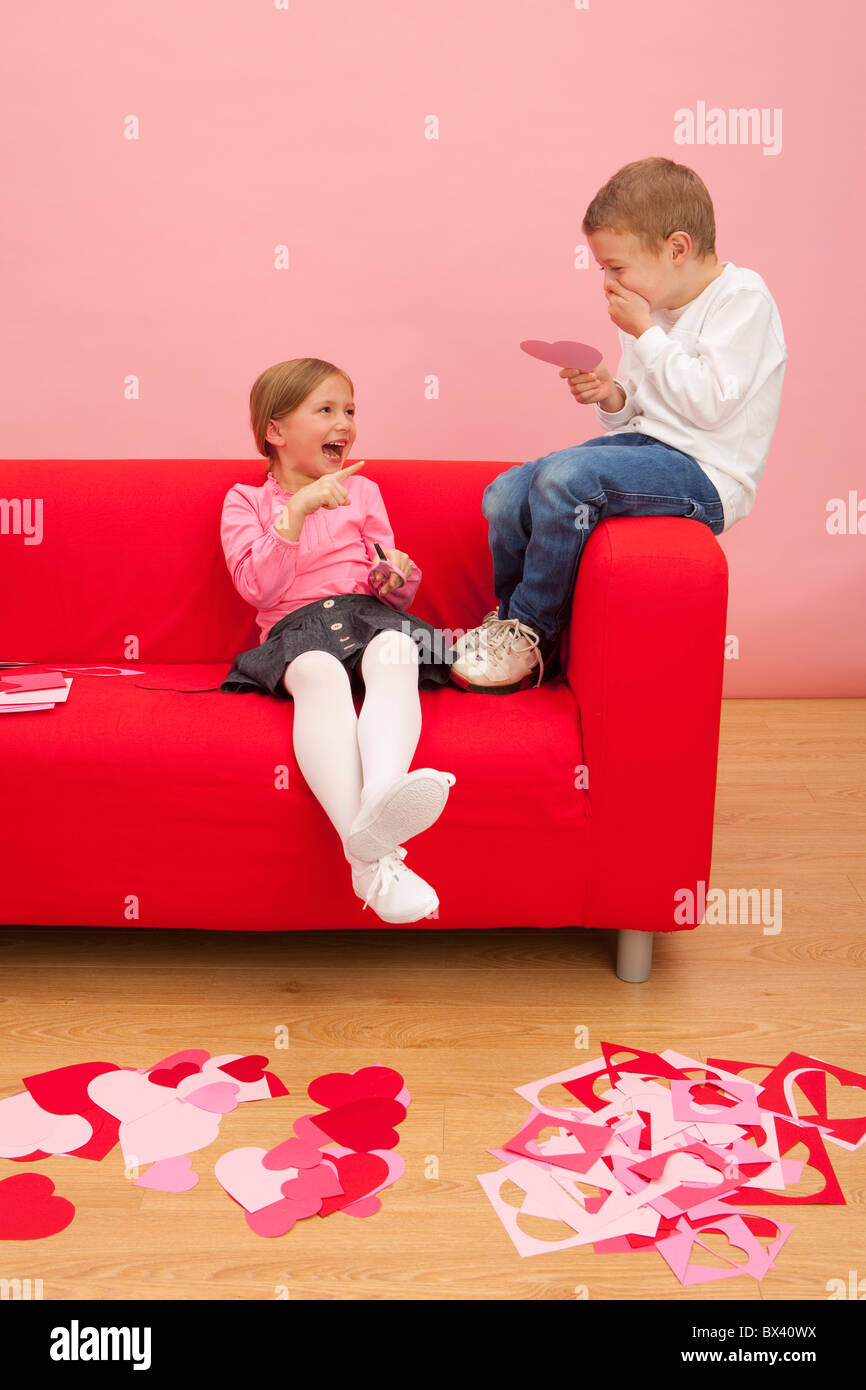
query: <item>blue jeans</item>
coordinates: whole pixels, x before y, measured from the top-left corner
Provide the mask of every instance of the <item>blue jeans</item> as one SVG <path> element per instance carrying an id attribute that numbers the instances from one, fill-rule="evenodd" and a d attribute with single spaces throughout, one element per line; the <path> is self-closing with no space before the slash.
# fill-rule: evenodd
<path id="1" fill-rule="evenodd" d="M 482 510 L 487 520 L 500 618 L 514 617 L 533 626 L 548 639 L 555 639 L 566 624 L 581 556 L 588 535 L 597 522 L 608 516 L 677 516 L 699 520 L 718 535 L 724 528 L 723 506 L 717 490 L 694 458 L 648 435 L 639 433 L 607 434 L 508 469 L 493 480 L 483 493 Z"/>

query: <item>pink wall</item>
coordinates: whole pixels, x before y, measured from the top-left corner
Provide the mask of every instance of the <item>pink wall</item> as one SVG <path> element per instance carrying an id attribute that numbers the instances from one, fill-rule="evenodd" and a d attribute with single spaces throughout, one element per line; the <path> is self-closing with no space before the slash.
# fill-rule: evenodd
<path id="1" fill-rule="evenodd" d="M 828 505 L 851 494 L 866 533 L 866 479 L 860 442 L 863 186 L 857 116 L 862 108 L 861 7 L 835 0 L 800 11 L 785 0 L 730 0 L 724 7 L 644 5 L 636 0 L 414 0 L 153 0 L 145 6 L 96 0 L 81 8 L 31 0 L 6 17 L 2 63 L 5 151 L 3 394 L 3 457 L 256 457 L 247 419 L 249 385 L 265 365 L 294 356 L 319 355 L 342 365 L 355 381 L 359 431 L 355 457 L 529 459 L 601 433 L 590 408 L 577 406 L 555 369 L 530 360 L 516 346 L 526 336 L 595 341 L 614 371 L 619 350 L 596 267 L 574 268 L 582 215 L 595 192 L 622 163 L 660 153 L 696 169 L 716 203 L 718 257 L 759 271 L 779 306 L 789 354 L 780 421 L 753 513 L 720 538 L 732 568 L 728 627 L 740 653 L 725 663 L 727 696 L 863 696 L 865 534 L 828 532 Z M 766 135 L 752 144 L 677 144 L 675 111 L 699 105 L 765 111 Z M 427 377 L 438 377 L 439 399 L 424 398 Z M 127 378 L 139 380 L 139 397 L 127 399 Z"/>

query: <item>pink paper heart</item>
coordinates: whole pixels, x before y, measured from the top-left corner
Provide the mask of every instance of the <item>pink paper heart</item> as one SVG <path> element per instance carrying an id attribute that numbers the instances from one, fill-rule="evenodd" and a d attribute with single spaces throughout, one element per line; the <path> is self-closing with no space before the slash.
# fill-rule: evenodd
<path id="1" fill-rule="evenodd" d="M 218 1182 L 230 1196 L 249 1212 L 254 1212 L 284 1200 L 282 1185 L 290 1176 L 294 1176 L 298 1170 L 268 1171 L 261 1165 L 267 1151 L 258 1147 L 250 1146 L 232 1150 L 220 1156 L 215 1163 L 214 1172 Z"/>
<path id="2" fill-rule="evenodd" d="M 194 1152 L 213 1142 L 219 1133 L 220 1117 L 175 1098 L 160 1109 L 137 1119 L 120 1125 L 119 1138 L 126 1162 L 141 1165 Z M 171 1092 L 163 1091 L 164 1095 L 171 1097 Z"/>
<path id="3" fill-rule="evenodd" d="M 329 1145 L 333 1142 L 330 1136 L 317 1127 L 312 1116 L 304 1115 L 296 1118 L 292 1125 L 295 1133 L 301 1140 L 310 1145 L 320 1148 L 325 1145 Z"/>
<path id="4" fill-rule="evenodd" d="M 57 1114 L 42 1109 L 27 1090 L 0 1100 L 0 1156 L 10 1158 L 35 1152 L 41 1140 L 51 1133 L 58 1121 Z"/>
<path id="5" fill-rule="evenodd" d="M 132 1184 L 153 1190 L 175 1193 L 182 1193 L 190 1190 L 198 1184 L 199 1176 L 192 1168 L 191 1158 L 186 1155 L 180 1155 L 158 1161 Z"/>
<path id="6" fill-rule="evenodd" d="M 366 1217 L 377 1213 L 381 1208 L 381 1199 L 371 1194 L 348 1206 L 341 1209 L 344 1214 L 356 1217 Z"/>
<path id="7" fill-rule="evenodd" d="M 237 1108 L 239 1087 L 236 1083 L 222 1082 L 216 1082 L 207 1084 L 193 1091 L 182 1099 L 186 1102 L 206 1111 L 217 1114 L 229 1113 Z"/>
<path id="8" fill-rule="evenodd" d="M 298 1203 L 305 1203 L 310 1199 L 317 1199 L 313 1210 L 317 1210 L 323 1197 L 342 1195 L 343 1190 L 334 1165 L 328 1162 L 321 1162 L 314 1168 L 295 1170 L 297 1175 L 283 1182 L 281 1186 L 281 1191 L 283 1196 Z"/>
<path id="9" fill-rule="evenodd" d="M 263 1168 L 273 1171 L 293 1167 L 300 1169 L 310 1169 L 320 1164 L 323 1156 L 318 1148 L 297 1138 L 289 1138 L 268 1152 L 262 1160 Z"/>
<path id="10" fill-rule="evenodd" d="M 130 1069 L 119 1069 L 98 1075 L 87 1084 L 87 1092 L 92 1102 L 118 1119 L 124 1122 L 134 1121 L 170 1103 L 173 1095 L 164 1087 L 153 1085 L 147 1078 L 137 1071 Z"/>
<path id="11" fill-rule="evenodd" d="M 247 1224 L 256 1234 L 268 1237 L 279 1237 L 291 1230 L 299 1218 L 295 1205 L 286 1198 L 257 1210 L 245 1212 Z"/>
<path id="12" fill-rule="evenodd" d="M 602 361 L 603 353 L 596 348 L 586 344 L 562 340 L 550 343 L 543 340 L 525 340 L 519 344 L 523 351 L 541 360 L 563 367 L 572 367 L 584 372 L 590 371 Z"/>

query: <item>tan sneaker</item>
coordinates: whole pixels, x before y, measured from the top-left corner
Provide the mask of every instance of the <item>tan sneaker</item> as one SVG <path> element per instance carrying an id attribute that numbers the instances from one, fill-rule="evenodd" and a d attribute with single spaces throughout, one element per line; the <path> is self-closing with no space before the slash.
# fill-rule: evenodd
<path id="1" fill-rule="evenodd" d="M 461 688 L 468 691 L 492 693 L 510 693 L 540 685 L 544 671 L 544 662 L 541 651 L 542 639 L 535 629 L 515 618 L 494 621 L 482 627 L 477 644 L 451 665 L 451 680 Z"/>

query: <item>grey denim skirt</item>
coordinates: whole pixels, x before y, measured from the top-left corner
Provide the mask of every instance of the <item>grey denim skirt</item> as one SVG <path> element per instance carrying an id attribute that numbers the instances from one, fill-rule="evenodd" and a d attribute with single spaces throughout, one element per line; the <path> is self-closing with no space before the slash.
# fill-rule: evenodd
<path id="1" fill-rule="evenodd" d="M 291 698 L 282 682 L 286 666 L 302 652 L 321 650 L 335 656 L 348 670 L 351 676 L 359 665 L 364 649 L 379 632 L 389 630 L 404 632 L 417 643 L 419 658 L 419 688 L 430 688 L 448 684 L 453 657 L 449 635 L 407 612 L 395 609 L 375 597 L 361 594 L 333 595 L 306 605 L 287 615 L 271 628 L 264 642 L 255 648 L 240 653 L 219 688 L 222 693 L 256 691 L 287 700 Z"/>

